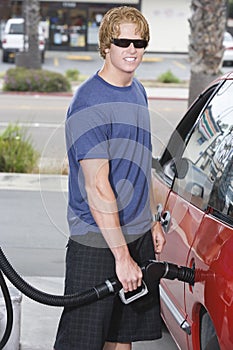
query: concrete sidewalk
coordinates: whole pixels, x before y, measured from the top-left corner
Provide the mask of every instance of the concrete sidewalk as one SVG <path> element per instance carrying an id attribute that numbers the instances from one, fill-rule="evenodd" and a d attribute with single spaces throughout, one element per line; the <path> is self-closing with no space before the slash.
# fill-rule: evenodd
<path id="1" fill-rule="evenodd" d="M 159 99 L 178 100 L 187 100 L 188 98 L 189 91 L 188 88 L 184 87 L 168 87 L 165 86 L 161 87 L 147 87 L 145 88 L 149 99 Z"/>

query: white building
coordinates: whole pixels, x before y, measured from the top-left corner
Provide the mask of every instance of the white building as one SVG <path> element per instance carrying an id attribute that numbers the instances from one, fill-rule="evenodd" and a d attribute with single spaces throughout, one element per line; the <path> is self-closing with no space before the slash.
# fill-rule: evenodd
<path id="1" fill-rule="evenodd" d="M 191 0 L 141 0 L 141 10 L 147 19 L 150 25 L 151 37 L 150 43 L 147 51 L 164 52 L 188 52 L 188 46 L 190 29 L 188 20 L 191 15 L 191 10 L 190 8 Z"/>

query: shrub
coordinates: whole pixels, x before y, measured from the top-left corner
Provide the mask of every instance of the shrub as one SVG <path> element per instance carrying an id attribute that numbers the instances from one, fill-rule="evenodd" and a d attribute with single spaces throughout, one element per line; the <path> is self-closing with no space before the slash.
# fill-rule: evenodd
<path id="1" fill-rule="evenodd" d="M 28 69 L 21 67 L 15 67 L 17 68 L 12 68 L 7 71 L 4 78 L 3 91 L 26 91 L 49 92 L 63 92 L 70 91 L 71 87 L 69 82 L 67 78 L 62 75 L 62 74 L 45 70 L 40 70 Z"/>
<path id="2" fill-rule="evenodd" d="M 26 134 L 26 130 L 17 125 L 13 125 L 9 124 L 5 130 L 0 136 L 0 171 L 3 172 L 29 173 L 33 171 L 37 164 L 39 158 L 39 154 L 33 147 L 30 138 Z"/>
<path id="3" fill-rule="evenodd" d="M 169 69 L 168 71 L 167 71 L 159 76 L 157 80 L 160 82 L 165 83 L 180 83 L 180 79 L 175 76 Z"/>
<path id="4" fill-rule="evenodd" d="M 78 81 L 79 79 L 80 72 L 76 69 L 69 69 L 67 70 L 66 70 L 65 74 L 68 80 L 73 81 Z"/>

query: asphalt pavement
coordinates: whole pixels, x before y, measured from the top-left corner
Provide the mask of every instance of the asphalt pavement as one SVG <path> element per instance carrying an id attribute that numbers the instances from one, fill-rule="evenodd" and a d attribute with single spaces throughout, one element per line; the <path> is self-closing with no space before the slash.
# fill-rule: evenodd
<path id="1" fill-rule="evenodd" d="M 0 173 L 0 207 L 4 209 L 2 220 L 9 220 L 9 224 L 17 218 L 16 228 L 20 220 L 27 220 L 27 224 L 36 237 L 24 237 L 20 239 L 18 232 L 8 233 L 13 235 L 3 235 L 4 248 L 9 252 L 10 256 L 14 256 L 14 251 L 15 247 L 12 241 L 17 242 L 16 246 L 18 250 L 17 254 L 21 254 L 23 261 L 30 265 L 31 259 L 38 259 L 38 269 L 36 269 L 34 275 L 27 274 L 25 265 L 19 266 L 18 271 L 23 270 L 26 281 L 35 287 L 48 293 L 57 294 L 63 294 L 64 253 L 67 236 L 67 232 L 65 212 L 67 189 L 67 176 L 12 174 Z M 21 350 L 52 350 L 57 327 L 62 308 L 50 307 L 36 303 L 26 296 L 21 296 L 14 303 L 15 323 L 11 337 L 5 350 L 18 350 L 20 349 L 14 343 L 18 335 Z M 163 333 L 163 339 L 150 342 L 141 342 L 133 344 L 133 350 L 176 350 L 177 348 L 171 337 L 164 326 Z M 169 88 L 154 87 L 156 88 L 146 88 L 147 92 L 149 98 L 176 99 L 188 99 L 188 89 L 183 87 Z M 33 215 L 29 213 L 25 219 L 20 217 L 23 206 L 22 197 L 26 199 L 29 192 L 34 195 L 32 211 L 36 208 L 39 231 L 43 229 L 43 234 L 39 234 L 31 221 Z M 32 248 L 35 241 L 40 246 L 47 245 L 47 254 L 41 255 L 36 257 L 33 248 L 30 255 L 25 258 L 26 251 L 24 249 L 25 244 Z M 46 273 L 46 264 L 47 258 L 51 259 L 54 265 L 54 270 L 51 270 Z M 53 259 L 53 249 L 60 249 L 60 257 L 59 261 Z M 56 218 L 51 215 L 50 209 L 56 202 Z M 21 193 L 19 202 L 12 200 L 12 193 L 15 197 L 17 193 Z M 0 315 L 0 327 L 5 322 L 1 320 L 1 312 Z M 62 198 L 62 205 L 58 205 L 59 200 L 57 200 Z M 2 303 L 0 298 L 0 310 L 2 310 Z M 60 273 L 56 275 L 57 269 L 60 269 Z M 55 247 L 52 247 L 53 242 L 56 242 Z M 40 276 L 40 270 L 44 272 Z M 17 336 L 17 330 L 21 331 Z M 78 87 L 74 86 L 73 91 Z M 28 203 L 29 208 L 32 203 Z M 59 225 L 56 224 L 59 219 Z M 13 211 L 12 215 L 8 214 Z M 17 212 L 18 216 L 14 214 Z"/>

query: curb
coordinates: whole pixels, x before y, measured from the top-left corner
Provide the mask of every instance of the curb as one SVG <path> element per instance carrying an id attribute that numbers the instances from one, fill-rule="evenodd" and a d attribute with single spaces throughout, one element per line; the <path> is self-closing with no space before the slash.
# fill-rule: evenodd
<path id="1" fill-rule="evenodd" d="M 148 84 L 142 80 L 141 81 L 146 90 L 148 96 L 148 100 L 187 100 L 188 98 L 189 89 L 187 83 L 181 84 L 169 84 L 155 83 L 149 82 Z M 72 85 L 72 91 L 68 92 L 52 92 L 48 93 L 46 92 L 14 91 L 2 91 L 1 81 L 0 84 L 0 95 L 11 95 L 34 96 L 40 96 L 45 97 L 43 96 L 58 97 L 67 97 L 71 98 L 76 90 L 80 84 Z"/>
<path id="2" fill-rule="evenodd" d="M 3 95 L 19 95 L 26 96 L 24 95 L 31 96 L 50 96 L 67 97 L 71 97 L 73 96 L 73 92 L 50 92 L 52 93 L 41 92 L 19 91 L 0 91 L 0 94 Z"/>
<path id="3" fill-rule="evenodd" d="M 167 88 L 148 88 L 145 87 L 148 96 L 148 100 L 187 100 L 188 98 L 188 89 L 184 88 L 169 88 L 173 90 L 179 89 L 184 91 L 179 95 L 180 91 L 176 91 L 176 94 L 172 93 L 173 92 L 166 93 Z M 0 91 L 1 96 L 2 95 L 17 95 L 28 96 L 55 97 L 67 97 L 72 98 L 73 95 L 75 91 L 75 89 L 74 88 L 73 92 L 53 92 L 49 93 L 37 92 L 18 92 L 14 91 L 8 92 Z M 156 93 L 156 91 L 151 91 L 152 89 L 155 90 L 159 89 Z"/>
<path id="4" fill-rule="evenodd" d="M 68 175 L 44 174 L 36 174 L 14 173 L 0 173 L 0 190 L 18 190 L 35 191 L 68 192 Z"/>

